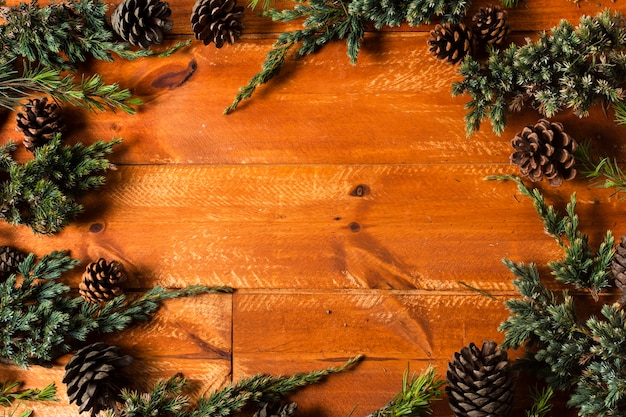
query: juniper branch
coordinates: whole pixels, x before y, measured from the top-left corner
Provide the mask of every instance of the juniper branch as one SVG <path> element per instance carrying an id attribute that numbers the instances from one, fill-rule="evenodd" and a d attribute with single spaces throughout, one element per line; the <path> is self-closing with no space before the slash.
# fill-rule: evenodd
<path id="1" fill-rule="evenodd" d="M 463 76 L 463 81 L 453 83 L 452 95 L 468 94 L 470 98 L 465 107 L 468 111 L 465 117 L 466 131 L 469 136 L 477 131 L 485 119 L 489 119 L 495 132 L 500 135 L 505 128 L 507 114 L 529 104 L 544 116 L 548 118 L 565 109 L 571 109 L 573 113 L 581 117 L 587 116 L 592 105 L 599 102 L 618 103 L 624 98 L 623 81 L 626 71 L 626 27 L 624 17 L 607 9 L 594 17 L 583 16 L 576 27 L 564 20 L 549 33 L 542 33 L 537 41 L 527 41 L 526 45 L 520 46 L 513 45 L 502 51 L 490 48 L 487 63 L 483 66 L 473 58 L 467 58 L 459 68 L 459 74 Z"/>
<path id="2" fill-rule="evenodd" d="M 9 178 L 0 183 L 0 218 L 13 225 L 24 224 L 37 233 L 52 234 L 61 230 L 72 221 L 83 211 L 83 206 L 76 201 L 82 192 L 99 187 L 106 182 L 103 173 L 113 166 L 105 156 L 112 152 L 113 146 L 121 142 L 119 138 L 108 142 L 99 141 L 87 146 L 80 144 L 69 146 L 61 144 L 61 137 L 58 133 L 52 140 L 35 151 L 34 158 L 21 165 L 11 157 L 16 148 L 15 144 L 10 142 L 0 147 L 0 172 L 5 172 Z"/>
<path id="3" fill-rule="evenodd" d="M 534 264 L 517 263 L 505 258 L 504 263 L 515 277 L 514 283 L 522 297 L 508 300 L 504 303 L 512 315 L 498 328 L 506 334 L 502 346 L 506 348 L 517 348 L 523 345 L 527 347 L 526 367 L 533 363 L 539 365 L 540 373 L 555 390 L 574 389 L 568 402 L 570 406 L 577 407 L 581 416 L 617 416 L 626 413 L 626 347 L 623 342 L 626 332 L 626 313 L 614 305 L 604 305 L 601 311 L 602 317 L 592 315 L 585 320 L 579 317 L 573 298 L 565 291 L 558 295 L 544 285 Z M 586 245 L 587 236 L 578 231 L 578 220 L 574 212 L 573 197 L 565 216 L 555 218 L 559 224 L 565 218 L 563 233 L 570 246 L 566 245 L 566 260 L 548 263 L 552 274 L 558 280 L 576 286 L 584 284 L 593 290 L 603 288 L 610 274 L 607 270 L 613 256 L 613 242 L 609 231 L 597 255 L 593 256 Z M 536 193 L 528 191 L 520 180 L 516 180 L 524 194 L 534 199 L 534 203 L 543 209 L 537 211 L 541 217 L 550 211 Z M 566 277 L 587 277 L 583 281 L 568 282 Z M 576 250 L 571 240 L 582 242 Z"/>
<path id="4" fill-rule="evenodd" d="M 30 254 L 18 265 L 19 273 L 10 276 L 0 284 L 0 357 L 15 364 L 26 367 L 33 364 L 46 364 L 61 355 L 70 351 L 75 342 L 82 341 L 95 332 L 107 333 L 123 330 L 135 322 L 148 319 L 157 311 L 162 301 L 173 298 L 184 297 L 200 294 L 233 291 L 226 287 L 191 286 L 186 288 L 169 291 L 160 287 L 156 287 L 130 302 L 122 294 L 102 306 L 90 304 L 80 297 L 69 297 L 70 288 L 57 281 L 61 276 L 78 264 L 78 260 L 73 260 L 63 251 L 57 251 L 44 256 L 37 261 L 34 254 Z"/>

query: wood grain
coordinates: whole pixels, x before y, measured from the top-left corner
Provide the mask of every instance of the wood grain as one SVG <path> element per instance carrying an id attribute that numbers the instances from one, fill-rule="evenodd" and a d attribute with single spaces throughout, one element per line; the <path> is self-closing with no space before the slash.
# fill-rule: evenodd
<path id="1" fill-rule="evenodd" d="M 349 63 L 344 42 L 335 42 L 300 60 L 288 58 L 282 73 L 227 117 L 221 112 L 259 68 L 279 33 L 300 28 L 302 21 L 278 24 L 246 8 L 244 34 L 239 43 L 219 49 L 196 41 L 170 57 L 84 63 L 77 73 L 100 73 L 107 82 L 116 82 L 144 101 L 135 115 L 87 112 L 64 106 L 68 143 L 124 138 L 110 158 L 118 167 L 107 174 L 107 185 L 81 198 L 86 210 L 72 226 L 55 236 L 36 236 L 27 228 L 0 224 L 0 245 L 12 245 L 39 255 L 65 248 L 82 264 L 62 279 L 75 290 L 85 264 L 100 257 L 120 260 L 130 272 L 129 292 L 143 291 L 155 285 L 177 288 L 192 284 L 231 285 L 236 293 L 166 301 L 154 320 L 115 335 L 96 335 L 92 339 L 115 344 L 137 359 L 129 370 L 140 390 L 180 371 L 190 378 L 192 398 L 254 373 L 287 374 L 338 365 L 358 353 L 367 358 L 349 371 L 296 393 L 300 416 L 332 417 L 363 416 L 385 404 L 398 390 L 406 367 L 419 372 L 432 363 L 442 378 L 454 353 L 469 343 L 504 337 L 496 328 L 509 315 L 502 302 L 517 294 L 501 258 L 537 263 L 552 289 L 563 288 L 550 282 L 546 263 L 563 255 L 554 241 L 545 232 L 530 202 L 519 195 L 514 185 L 485 181 L 485 175 L 517 172 L 509 163 L 510 139 L 525 125 L 536 122 L 540 115 L 531 109 L 512 115 L 503 136 L 493 134 L 487 122 L 477 134 L 467 138 L 464 127 L 466 97 L 451 97 L 451 83 L 459 79 L 457 68 L 433 59 L 426 46 L 434 23 L 413 28 L 406 25 L 377 31 L 368 26 L 357 66 Z M 559 188 L 537 183 L 549 202 L 562 209 L 576 191 L 581 225 L 595 249 L 609 228 L 618 238 L 626 233 L 624 203 L 580 176 Z M 606 7 L 626 13 L 626 3 L 602 1 L 531 0 L 509 11 L 513 42 L 521 44 L 564 19 L 576 22 L 582 14 L 594 15 Z M 599 153 L 626 162 L 625 128 L 616 126 L 613 111 L 595 107 L 590 118 L 579 119 L 565 111 L 556 117 L 578 141 L 590 140 Z M 60 399 L 56 404 L 32 404 L 37 416 L 77 416 L 76 406 L 68 404 L 62 380 L 67 354 L 53 368 L 0 366 L 0 379 L 22 379 L 31 388 L 56 382 Z M 159 50 L 191 37 L 189 18 L 194 0 L 172 0 L 173 32 Z M 0 130 L 3 140 L 22 141 L 12 114 L 4 114 Z M 528 404 L 527 387 L 536 382 L 523 380 L 518 387 L 514 417 L 522 417 Z M 553 415 L 574 416 L 577 412 L 566 409 L 567 395 L 558 396 Z M 452 416 L 445 399 L 434 404 L 434 417 Z M 588 310 L 596 308 L 586 293 L 574 292 L 575 299 Z M 613 302 L 619 294 L 610 290 L 600 302 Z M 276 0 L 276 8 L 291 8 L 293 1 Z M 21 148 L 16 157 L 25 161 L 31 156 Z M 470 15 L 489 2 L 473 3 Z M 495 300 L 471 288 L 488 292 Z"/>

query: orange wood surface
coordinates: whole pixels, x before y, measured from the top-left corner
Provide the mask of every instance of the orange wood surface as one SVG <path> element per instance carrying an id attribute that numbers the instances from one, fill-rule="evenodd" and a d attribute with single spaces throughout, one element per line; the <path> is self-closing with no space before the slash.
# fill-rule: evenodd
<path id="1" fill-rule="evenodd" d="M 537 263 L 548 278 L 546 263 L 561 256 L 560 248 L 546 233 L 529 200 L 519 195 L 514 184 L 485 181 L 487 175 L 517 172 L 509 165 L 510 139 L 524 125 L 538 121 L 539 115 L 531 109 L 511 115 L 506 131 L 497 137 L 486 122 L 478 133 L 467 138 L 463 120 L 466 97 L 450 97 L 451 83 L 459 78 L 455 67 L 435 60 L 426 49 L 431 26 L 394 28 L 367 32 L 357 65 L 350 65 L 342 41 L 298 61 L 288 59 L 282 73 L 227 117 L 221 113 L 238 91 L 258 69 L 279 32 L 298 28 L 299 23 L 273 23 L 246 8 L 244 38 L 219 50 L 196 41 L 168 58 L 145 58 L 134 61 L 88 62 L 82 69 L 128 88 L 145 102 L 134 115 L 65 109 L 68 142 L 123 139 L 110 158 L 117 168 L 107 175 L 107 185 L 81 199 L 86 211 L 70 226 L 55 236 L 36 236 L 27 228 L 0 224 L 0 243 L 41 255 L 64 248 L 83 263 L 63 279 L 75 289 L 85 264 L 102 257 L 121 261 L 130 273 L 129 287 L 138 291 L 157 285 L 178 288 L 191 284 L 232 285 L 234 293 L 166 301 L 154 320 L 115 335 L 93 337 L 117 345 L 137 359 L 131 367 L 139 385 L 147 387 L 180 371 L 191 380 L 194 397 L 254 373 L 285 374 L 334 366 L 359 353 L 366 359 L 349 371 L 295 394 L 301 416 L 346 417 L 363 416 L 384 405 L 400 388 L 403 370 L 423 371 L 432 363 L 442 378 L 454 353 L 469 343 L 503 339 L 497 328 L 509 315 L 502 302 L 517 295 L 501 258 Z M 596 246 L 609 228 L 618 237 L 626 234 L 625 203 L 581 176 L 557 189 L 539 183 L 549 202 L 562 209 L 576 191 L 581 228 Z M 626 12 L 624 1 L 572 3 L 566 0 L 527 0 L 509 12 L 513 42 L 521 43 L 564 18 L 576 23 L 582 14 L 595 14 L 605 7 Z M 625 128 L 615 125 L 612 112 L 596 108 L 583 120 L 565 112 L 556 117 L 578 141 L 591 140 L 599 152 L 626 161 Z M 0 366 L 1 378 L 22 380 L 34 388 L 55 381 L 59 389 L 58 403 L 32 405 L 37 416 L 77 416 L 77 406 L 68 404 L 61 378 L 67 354 L 53 368 Z M 193 0 L 170 1 L 175 26 L 166 44 L 192 37 L 188 22 Z M 12 114 L 6 114 L 0 128 L 4 140 L 22 141 Z M 435 417 L 452 416 L 445 398 L 433 405 Z M 520 387 L 514 416 L 524 416 L 526 387 Z M 558 398 L 555 415 L 577 415 L 563 406 L 566 397 Z M 575 293 L 582 304 L 594 303 L 588 295 Z M 618 294 L 608 293 L 600 302 L 612 302 Z M 489 292 L 495 299 L 477 293 L 467 286 Z M 279 0 L 276 7 L 292 7 L 291 1 Z M 474 2 L 471 13 L 488 2 Z"/>

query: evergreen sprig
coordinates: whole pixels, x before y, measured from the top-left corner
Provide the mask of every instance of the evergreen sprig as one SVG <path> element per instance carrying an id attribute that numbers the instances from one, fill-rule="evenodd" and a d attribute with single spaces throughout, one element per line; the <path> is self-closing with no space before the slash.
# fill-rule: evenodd
<path id="1" fill-rule="evenodd" d="M 53 2 L 41 8 L 37 0 L 32 0 L 28 2 L 23 2 L 14 7 L 3 6 L 0 12 L 5 24 L 0 25 L 0 43 L 3 47 L 0 61 L 5 63 L 20 57 L 47 68 L 64 69 L 73 69 L 75 64 L 83 62 L 92 57 L 99 60 L 112 61 L 114 54 L 127 59 L 131 59 L 153 55 L 154 51 L 143 49 L 135 51 L 129 49 L 129 44 L 115 40 L 115 36 L 106 19 L 107 6 L 102 0 L 69 0 L 57 3 Z"/>
<path id="2" fill-rule="evenodd" d="M 434 366 L 429 366 L 422 374 L 416 375 L 414 372 L 409 379 L 409 370 L 404 372 L 401 391 L 385 406 L 368 415 L 367 417 L 423 417 L 432 413 L 431 402 L 434 400 L 441 399 L 443 393 L 441 388 L 445 383 L 445 381 L 437 378 Z"/>
<path id="3" fill-rule="evenodd" d="M 65 102 L 74 106 L 81 106 L 93 111 L 120 110 L 130 114 L 136 113 L 133 106 L 141 104 L 141 100 L 133 97 L 128 89 L 121 89 L 117 83 L 107 85 L 98 74 L 87 77 L 83 76 L 78 83 L 71 74 L 62 75 L 61 70 L 43 66 L 34 66 L 25 62 L 20 72 L 13 68 L 13 61 L 0 63 L 0 106 L 12 111 L 26 98 L 48 95 L 58 102 Z"/>
<path id="4" fill-rule="evenodd" d="M 59 133 L 50 142 L 36 149 L 34 158 L 24 163 L 17 162 L 12 155 L 17 148 L 15 143 L 9 142 L 0 147 L 0 218 L 11 224 L 24 224 L 41 234 L 50 234 L 58 232 L 75 219 L 77 215 L 83 211 L 83 206 L 75 200 L 82 192 L 99 187 L 105 183 L 104 172 L 113 167 L 106 157 L 121 140 L 117 139 L 108 142 L 98 141 L 88 146 L 78 143 L 72 146 L 61 144 L 61 137 Z"/>
<path id="5" fill-rule="evenodd" d="M 220 287 L 192 286 L 176 290 L 167 290 L 157 287 L 130 301 L 123 295 L 116 297 L 102 306 L 88 303 L 82 298 L 68 296 L 70 288 L 57 280 L 80 262 L 69 257 L 65 251 L 55 251 L 36 260 L 35 254 L 29 254 L 19 265 L 19 274 L 13 274 L 0 284 L 0 358 L 24 367 L 34 364 L 48 364 L 58 356 L 70 351 L 75 343 L 86 339 L 88 335 L 96 332 L 107 333 L 123 330 L 134 322 L 148 319 L 158 310 L 160 303 L 166 299 L 218 292 L 231 292 L 230 288 Z"/>
<path id="6" fill-rule="evenodd" d="M 192 406 L 190 399 L 182 393 L 187 383 L 184 377 L 178 374 L 165 381 L 158 381 L 151 393 L 139 393 L 135 391 L 123 390 L 121 409 L 115 412 L 111 410 L 105 413 L 105 417 L 147 417 L 157 415 L 164 417 L 199 417 L 203 416 L 226 417 L 241 410 L 246 405 L 252 403 L 258 405 L 263 403 L 276 401 L 294 391 L 311 384 L 319 382 L 328 375 L 345 371 L 363 358 L 362 354 L 350 359 L 343 365 L 304 373 L 297 373 L 290 376 L 275 376 L 260 374 L 241 379 L 213 392 L 208 396 L 201 397 L 196 404 Z"/>
<path id="7" fill-rule="evenodd" d="M 593 254 L 588 241 L 588 236 L 579 230 L 579 219 L 575 212 L 576 204 L 576 195 L 572 194 L 570 201 L 567 205 L 565 214 L 558 213 L 553 206 L 549 206 L 539 190 L 528 188 L 519 177 L 510 175 L 488 177 L 488 179 L 505 181 L 510 180 L 516 182 L 519 192 L 532 200 L 535 210 L 543 221 L 545 232 L 554 238 L 565 253 L 564 259 L 557 261 L 550 262 L 549 266 L 556 280 L 573 286 L 578 289 L 589 289 L 594 299 L 598 300 L 598 293 L 604 288 L 611 287 L 611 276 L 609 270 L 614 251 L 614 237 L 608 230 L 596 254 Z"/>
<path id="8" fill-rule="evenodd" d="M 626 414 L 626 345 L 622 342 L 626 336 L 626 314 L 616 306 L 604 305 L 601 311 L 602 317 L 592 315 L 586 319 L 580 318 L 572 296 L 565 290 L 559 294 L 544 286 L 537 265 L 503 259 L 504 264 L 516 278 L 513 282 L 522 297 L 508 300 L 504 303 L 512 315 L 498 328 L 506 335 L 501 347 L 517 349 L 522 346 L 527 346 L 527 358 L 523 360 L 527 368 L 533 365 L 552 387 L 559 390 L 574 389 L 567 404 L 577 408 L 580 416 L 620 416 Z M 567 262 L 568 276 L 585 277 L 574 282 L 561 279 L 562 261 L 550 262 L 549 266 L 556 279 L 569 284 L 590 289 L 592 294 L 609 284 L 607 270 L 613 256 L 611 232 L 607 232 L 604 242 L 595 257 L 587 250 L 566 251 L 566 257 L 572 257 L 571 261 Z M 573 237 L 586 242 L 587 236 L 578 231 L 578 219 L 574 220 L 573 196 L 566 215 L 558 216 L 553 208 L 546 206 L 544 199 L 537 190 L 528 190 L 519 179 L 511 177 L 498 177 L 498 179 L 511 179 L 516 181 L 521 192 L 532 200 L 547 232 L 553 235 L 553 231 L 560 231 L 568 238 Z"/>
<path id="9" fill-rule="evenodd" d="M 18 401 L 57 401 L 56 392 L 56 388 L 54 382 L 41 389 L 20 389 L 22 385 L 22 382 L 16 381 L 6 381 L 0 384 L 0 406 L 9 406 Z"/>
<path id="10" fill-rule="evenodd" d="M 242 87 L 231 105 L 223 112 L 227 114 L 235 110 L 242 100 L 250 98 L 257 87 L 266 83 L 279 74 L 286 57 L 291 50 L 295 48 L 294 57 L 298 59 L 313 53 L 331 41 L 346 39 L 347 54 L 352 64 L 356 64 L 366 24 L 372 24 L 377 29 L 387 26 L 398 26 L 404 23 L 414 26 L 428 23 L 437 16 L 444 22 L 458 22 L 462 20 L 470 5 L 470 0 L 402 0 L 394 2 L 383 0 L 310 0 L 305 3 L 303 0 L 294 0 L 294 8 L 283 10 L 270 9 L 264 10 L 263 15 L 275 21 L 289 22 L 299 19 L 304 20 L 302 29 L 281 33 L 266 57 L 260 72 L 254 75 L 246 86 Z M 251 7 L 255 6 L 257 2 L 252 2 Z"/>
<path id="11" fill-rule="evenodd" d="M 576 159 L 581 168 L 581 173 L 592 180 L 594 184 L 601 188 L 614 189 L 612 195 L 620 195 L 620 200 L 626 198 L 623 193 L 626 193 L 626 176 L 617 160 L 605 157 L 598 160 L 591 152 L 591 147 L 589 143 L 581 143 L 576 151 Z"/>
<path id="12" fill-rule="evenodd" d="M 551 410 L 552 406 L 551 401 L 554 395 L 554 391 L 551 386 L 547 386 L 540 391 L 534 388 L 531 393 L 531 397 L 533 401 L 531 408 L 525 412 L 525 417 L 546 417 Z"/>
<path id="13" fill-rule="evenodd" d="M 453 83 L 452 95 L 468 94 L 470 98 L 465 107 L 468 111 L 465 117 L 466 131 L 469 136 L 477 131 L 485 119 L 489 119 L 495 132 L 501 135 L 506 125 L 506 118 L 510 111 L 516 111 L 528 104 L 548 118 L 565 109 L 571 109 L 573 113 L 581 117 L 587 116 L 592 105 L 598 102 L 617 103 L 624 99 L 623 82 L 626 72 L 626 22 L 620 13 L 612 13 L 608 8 L 594 17 L 582 16 L 577 27 L 564 20 L 549 33 L 541 33 L 536 41 L 527 40 L 524 46 L 512 45 L 501 52 L 493 48 L 489 50 L 489 58 L 484 65 L 470 57 L 466 58 L 458 71 L 463 77 L 462 81 Z"/>

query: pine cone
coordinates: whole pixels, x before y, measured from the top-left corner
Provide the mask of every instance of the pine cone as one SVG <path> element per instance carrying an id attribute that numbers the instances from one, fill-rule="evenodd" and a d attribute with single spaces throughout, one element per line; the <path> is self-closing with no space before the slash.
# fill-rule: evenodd
<path id="1" fill-rule="evenodd" d="M 626 305 L 626 236 L 622 236 L 621 241 L 615 248 L 615 253 L 611 265 L 611 269 L 615 282 L 615 286 L 621 290 L 623 294 L 617 302 L 620 308 Z"/>
<path id="2" fill-rule="evenodd" d="M 492 6 L 490 5 L 485 8 L 481 8 L 472 18 L 473 24 L 473 32 L 478 41 L 485 45 L 492 45 L 497 46 L 503 44 L 509 32 L 509 28 L 507 12 L 498 6 Z"/>
<path id="3" fill-rule="evenodd" d="M 169 19 L 171 14 L 171 10 L 168 3 L 157 0 L 123 0 L 116 8 L 112 14 L 111 19 L 111 24 L 114 31 L 123 39 L 133 45 L 146 48 L 154 44 L 161 44 L 165 35 L 171 31 L 173 25 L 173 21 Z"/>
<path id="4" fill-rule="evenodd" d="M 123 292 L 121 285 L 127 278 L 127 274 L 123 266 L 120 262 L 114 260 L 107 264 L 106 259 L 100 258 L 98 261 L 90 263 L 83 274 L 82 279 L 79 285 L 79 293 L 85 300 L 91 303 L 96 303 L 105 302 L 114 298 Z"/>
<path id="5" fill-rule="evenodd" d="M 293 402 L 282 405 L 279 403 L 266 403 L 255 413 L 253 417 L 294 417 L 296 413 L 297 407 L 297 403 Z"/>
<path id="6" fill-rule="evenodd" d="M 20 251 L 12 247 L 8 246 L 0 246 L 0 280 L 3 281 L 7 279 L 11 274 L 18 272 L 18 267 L 21 262 L 26 258 L 26 255 Z"/>
<path id="7" fill-rule="evenodd" d="M 510 365 L 506 351 L 499 349 L 494 341 L 485 341 L 480 349 L 473 343 L 454 354 L 454 361 L 448 364 L 446 391 L 451 409 L 456 417 L 506 417 L 512 413 L 514 387 L 510 371 Z"/>
<path id="8" fill-rule="evenodd" d="M 202 40 L 205 45 L 214 42 L 217 48 L 221 48 L 225 42 L 232 44 L 239 39 L 243 30 L 243 20 L 244 10 L 243 6 L 237 6 L 236 0 L 197 0 L 193 7 L 191 22 L 192 28 L 196 38 Z"/>
<path id="9" fill-rule="evenodd" d="M 446 60 L 451 63 L 455 64 L 463 59 L 466 55 L 471 54 L 473 46 L 473 40 L 471 31 L 464 23 L 454 24 L 447 23 L 443 25 L 437 24 L 431 32 L 431 38 L 428 42 L 430 52 L 439 59 Z"/>
<path id="10" fill-rule="evenodd" d="M 67 394 L 71 403 L 77 403 L 80 413 L 91 410 L 91 415 L 95 416 L 99 411 L 115 407 L 115 403 L 119 399 L 121 375 L 120 369 L 127 366 L 134 360 L 129 355 L 119 356 L 119 347 L 99 342 L 87 346 L 77 351 L 65 366 L 66 371 L 62 381 L 67 387 Z"/>
<path id="11" fill-rule="evenodd" d="M 40 99 L 29 99 L 26 105 L 23 107 L 24 113 L 17 113 L 16 118 L 17 125 L 16 130 L 22 131 L 25 137 L 23 142 L 25 147 L 32 152 L 38 147 L 45 144 L 54 138 L 55 134 L 63 131 L 65 126 L 61 118 L 61 114 L 59 106 L 55 102 L 48 103 L 48 97 Z"/>
<path id="12" fill-rule="evenodd" d="M 527 126 L 512 139 L 512 146 L 514 150 L 510 157 L 511 163 L 520 167 L 520 174 L 527 177 L 534 182 L 547 178 L 551 186 L 560 186 L 564 180 L 572 180 L 576 175 L 574 154 L 577 144 L 574 139 L 564 132 L 562 124 L 541 119 L 533 126 Z"/>

